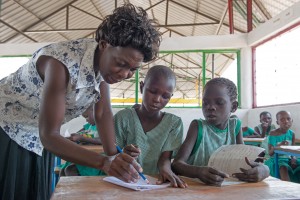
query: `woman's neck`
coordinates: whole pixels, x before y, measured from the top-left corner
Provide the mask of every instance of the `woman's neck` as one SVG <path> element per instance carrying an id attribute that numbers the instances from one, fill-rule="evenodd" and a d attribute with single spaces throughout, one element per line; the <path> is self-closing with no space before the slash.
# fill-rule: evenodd
<path id="1" fill-rule="evenodd" d="M 100 70 L 99 63 L 99 55 L 100 57 L 99 52 L 99 48 L 97 47 L 94 54 L 93 66 L 95 74 L 96 77 L 97 75 L 98 74 Z"/>

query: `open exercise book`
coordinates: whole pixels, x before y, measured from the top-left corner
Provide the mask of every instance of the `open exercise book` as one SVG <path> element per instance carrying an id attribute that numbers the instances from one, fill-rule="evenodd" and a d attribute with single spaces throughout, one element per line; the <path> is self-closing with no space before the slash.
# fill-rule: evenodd
<path id="1" fill-rule="evenodd" d="M 153 177 L 147 176 L 146 176 L 150 183 L 148 184 L 141 178 L 135 183 L 128 183 L 121 180 L 115 177 L 109 176 L 110 177 L 105 177 L 103 180 L 120 186 L 128 188 L 133 190 L 140 191 L 150 190 L 159 189 L 165 188 L 170 186 L 170 183 L 165 183 L 160 185 L 156 185 L 156 183 L 157 179 Z"/>
<path id="2" fill-rule="evenodd" d="M 247 145 L 238 144 L 236 145 L 226 145 L 222 146 L 214 152 L 211 156 L 209 160 L 208 165 L 209 166 L 226 173 L 230 176 L 234 173 L 241 173 L 240 168 L 248 169 L 252 168 L 245 162 L 245 157 L 246 157 L 250 160 L 248 161 L 253 161 L 257 158 L 260 153 L 264 151 L 264 149 L 259 147 Z"/>

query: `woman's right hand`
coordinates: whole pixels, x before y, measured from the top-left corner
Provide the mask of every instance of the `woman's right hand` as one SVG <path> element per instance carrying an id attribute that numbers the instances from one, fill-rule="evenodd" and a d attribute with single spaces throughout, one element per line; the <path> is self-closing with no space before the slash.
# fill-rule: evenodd
<path id="1" fill-rule="evenodd" d="M 203 182 L 206 184 L 218 186 L 222 186 L 221 185 L 224 180 L 224 178 L 228 178 L 229 176 L 229 175 L 223 172 L 217 170 L 211 167 L 199 167 L 199 171 L 198 174 L 199 174 L 198 178 Z"/>
<path id="2" fill-rule="evenodd" d="M 136 161 L 134 158 L 124 153 L 121 153 L 114 157 L 110 156 L 105 157 L 104 165 L 103 169 L 105 173 L 109 175 L 114 176 L 126 182 L 137 182 L 139 178 L 139 176 L 138 172 L 142 172 L 143 171 L 141 167 Z"/>

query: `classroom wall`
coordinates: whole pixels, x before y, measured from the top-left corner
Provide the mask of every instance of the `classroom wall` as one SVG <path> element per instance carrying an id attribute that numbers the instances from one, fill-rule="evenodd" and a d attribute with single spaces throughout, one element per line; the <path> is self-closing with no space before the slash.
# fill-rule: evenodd
<path id="1" fill-rule="evenodd" d="M 184 130 L 184 139 L 185 137 L 187 132 L 190 124 L 192 120 L 202 118 L 203 120 L 203 116 L 202 109 L 200 108 L 165 108 L 163 111 L 171 113 L 181 117 L 183 122 Z M 61 127 L 61 134 L 63 135 L 68 128 L 69 133 L 74 133 L 81 129 L 84 124 L 86 123 L 84 118 L 80 116 L 81 117 L 76 118 L 65 124 Z M 247 115 L 248 109 L 239 109 L 233 114 L 235 114 L 242 120 L 243 124 L 248 121 L 248 117 Z M 113 112 L 114 114 L 120 110 L 122 109 L 120 108 L 113 108 Z"/>
<path id="2" fill-rule="evenodd" d="M 278 126 L 276 123 L 276 114 L 278 111 L 285 110 L 291 112 L 291 113 L 293 120 L 294 121 L 291 129 L 295 132 L 296 138 L 300 138 L 300 114 L 299 116 L 300 110 L 300 104 L 297 104 L 293 105 L 278 106 L 266 107 L 262 108 L 250 109 L 248 112 L 248 121 L 247 123 L 249 127 L 254 127 L 258 124 L 260 123 L 259 120 L 259 114 L 264 111 L 269 111 L 272 115 L 273 124 L 275 124 L 277 128 Z"/>

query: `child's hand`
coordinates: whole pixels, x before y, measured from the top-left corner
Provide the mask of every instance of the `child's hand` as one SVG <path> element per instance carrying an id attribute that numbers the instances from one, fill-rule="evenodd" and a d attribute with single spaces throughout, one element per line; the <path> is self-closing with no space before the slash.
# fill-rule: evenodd
<path id="1" fill-rule="evenodd" d="M 278 146 L 285 146 L 289 144 L 289 142 L 287 141 L 282 141 L 281 144 L 280 142 Z"/>
<path id="2" fill-rule="evenodd" d="M 296 157 L 292 157 L 290 160 L 290 165 L 292 169 L 298 168 L 297 167 L 297 159 L 294 158 Z"/>
<path id="3" fill-rule="evenodd" d="M 68 139 L 74 142 L 81 142 L 83 140 L 83 136 L 79 134 L 75 133 L 71 134 L 71 135 Z"/>
<path id="4" fill-rule="evenodd" d="M 203 182 L 206 184 L 218 186 L 222 186 L 221 185 L 224 180 L 224 178 L 228 178 L 229 176 L 229 175 L 223 172 L 217 170 L 211 167 L 199 167 L 199 174 L 198 178 Z"/>
<path id="5" fill-rule="evenodd" d="M 175 174 L 173 173 L 171 169 L 165 169 L 161 170 L 157 181 L 156 184 L 158 184 L 158 185 L 163 183 L 167 181 L 169 181 L 170 182 L 172 187 L 175 187 L 186 188 L 188 185 L 181 179 Z"/>
<path id="6" fill-rule="evenodd" d="M 267 129 L 269 125 L 267 122 L 262 122 L 261 127 L 262 125 L 262 129 L 267 130 Z"/>
<path id="7" fill-rule="evenodd" d="M 266 165 L 259 163 L 254 162 L 250 162 L 248 158 L 246 157 L 245 156 L 245 160 L 248 165 L 252 167 L 252 168 L 247 170 L 242 168 L 239 169 L 243 172 L 241 173 L 235 173 L 234 172 L 233 177 L 237 178 L 242 181 L 249 182 L 257 182 L 261 181 L 269 176 L 269 169 Z"/>
<path id="8" fill-rule="evenodd" d="M 135 146 L 131 144 L 132 145 L 126 145 L 128 146 L 124 147 L 123 152 L 127 154 L 136 159 L 140 154 L 141 152 L 140 148 L 137 148 L 139 147 L 135 145 Z"/>

